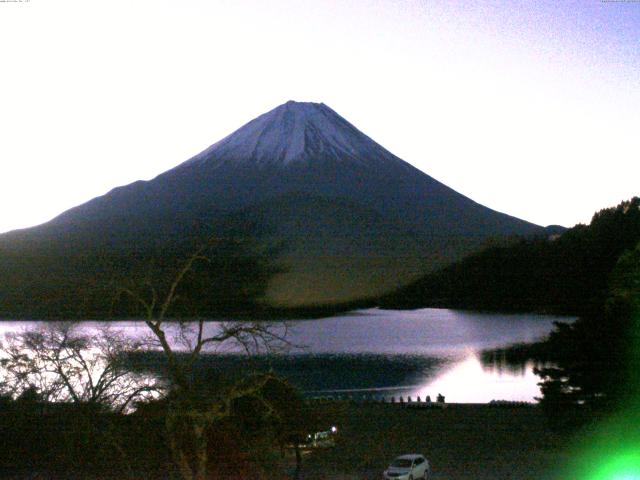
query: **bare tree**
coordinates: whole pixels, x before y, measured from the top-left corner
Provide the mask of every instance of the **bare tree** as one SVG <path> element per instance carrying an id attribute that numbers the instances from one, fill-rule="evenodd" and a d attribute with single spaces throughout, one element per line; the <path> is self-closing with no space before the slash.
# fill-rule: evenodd
<path id="1" fill-rule="evenodd" d="M 279 351 L 287 347 L 287 326 L 284 322 L 273 323 L 256 321 L 216 322 L 212 332 L 207 329 L 207 324 L 203 318 L 194 321 L 168 320 L 168 314 L 179 297 L 178 290 L 185 277 L 191 272 L 196 262 L 209 262 L 203 247 L 188 257 L 175 274 L 170 284 L 162 290 L 156 287 L 150 279 L 135 287 L 119 287 L 117 298 L 125 294 L 140 307 L 146 324 L 152 334 L 153 343 L 163 352 L 167 362 L 167 372 L 169 379 L 169 402 L 166 422 L 169 444 L 176 465 L 184 480 L 203 480 L 207 477 L 208 451 L 207 430 L 215 423 L 231 415 L 234 401 L 242 397 L 253 397 L 262 403 L 265 411 L 272 412 L 271 406 L 260 395 L 261 389 L 275 377 L 271 374 L 255 375 L 245 379 L 210 400 L 203 400 L 198 394 L 192 375 L 193 367 L 203 351 L 220 349 L 230 345 L 241 348 L 248 353 L 263 351 Z"/>
<path id="2" fill-rule="evenodd" d="M 100 405 L 120 413 L 128 411 L 133 403 L 157 396 L 164 386 L 156 378 L 148 374 L 131 372 L 126 355 L 143 350 L 143 343 L 128 338 L 121 333 L 106 327 L 100 327 L 92 334 L 81 332 L 75 323 L 57 323 L 43 326 L 35 330 L 8 334 L 1 351 L 0 372 L 3 378 L 2 386 L 6 393 L 17 396 L 27 391 L 36 392 L 42 400 L 52 402 L 71 402 Z"/>

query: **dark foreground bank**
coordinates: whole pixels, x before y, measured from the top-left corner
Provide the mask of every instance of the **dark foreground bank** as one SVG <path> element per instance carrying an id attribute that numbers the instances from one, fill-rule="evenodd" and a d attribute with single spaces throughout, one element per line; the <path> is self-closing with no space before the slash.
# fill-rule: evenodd
<path id="1" fill-rule="evenodd" d="M 307 480 L 332 479 L 379 479 L 390 461 L 396 456 L 407 453 L 423 453 L 430 461 L 434 480 L 496 480 L 500 479 L 531 480 L 556 479 L 556 473 L 569 458 L 568 447 L 571 438 L 554 433 L 548 428 L 540 408 L 532 405 L 524 406 L 477 404 L 448 404 L 446 408 L 417 409 L 403 408 L 398 405 L 382 404 L 357 405 L 345 403 L 321 406 L 333 415 L 340 431 L 334 448 L 314 451 L 305 455 L 302 478 Z"/>
<path id="2" fill-rule="evenodd" d="M 550 480 L 560 478 L 555 474 L 569 459 L 568 448 L 571 438 L 550 431 L 539 407 L 532 405 L 449 404 L 444 408 L 415 409 L 395 404 L 358 404 L 350 402 L 308 402 L 305 407 L 308 428 L 318 429 L 334 425 L 338 428 L 335 447 L 303 451 L 299 480 L 380 479 L 382 471 L 395 456 L 406 453 L 423 453 L 431 462 L 434 480 L 481 480 L 485 479 Z M 162 411 L 147 408 L 135 415 L 117 416 L 77 411 L 71 406 L 8 409 L 5 404 L 0 420 L 4 446 L 1 455 L 0 478 L 112 479 L 121 478 L 177 479 L 180 475 L 175 471 L 166 441 Z M 295 458 L 292 446 L 276 445 L 275 436 L 263 435 L 261 441 L 252 440 L 261 426 L 237 417 L 231 422 L 223 422 L 211 432 L 211 478 L 294 479 Z"/>

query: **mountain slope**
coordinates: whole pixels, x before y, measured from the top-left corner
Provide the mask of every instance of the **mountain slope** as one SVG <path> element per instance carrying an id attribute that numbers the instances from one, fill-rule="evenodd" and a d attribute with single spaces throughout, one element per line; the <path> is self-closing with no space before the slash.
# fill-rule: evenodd
<path id="1" fill-rule="evenodd" d="M 278 272 L 273 277 L 265 293 L 275 304 L 292 307 L 350 301 L 370 297 L 373 292 L 385 292 L 397 288 L 409 279 L 417 278 L 423 270 L 424 261 L 422 244 L 417 238 L 377 212 L 347 200 L 333 199 L 300 193 L 293 193 L 274 198 L 255 206 L 245 209 L 234 216 L 235 220 L 253 227 L 254 235 L 264 245 L 272 245 L 279 253 L 276 265 Z"/>
<path id="2" fill-rule="evenodd" d="M 40 258 L 46 257 L 48 266 L 68 256 L 81 255 L 90 263 L 97 252 L 144 256 L 149 252 L 159 255 L 177 245 L 210 235 L 229 236 L 227 224 L 244 225 L 240 230 L 247 240 L 278 244 L 279 256 L 268 258 L 280 269 L 265 289 L 266 302 L 284 307 L 334 303 L 374 296 L 415 279 L 417 275 L 461 257 L 482 245 L 490 237 L 509 235 L 532 235 L 543 232 L 540 227 L 479 205 L 393 155 L 324 104 L 288 102 L 260 116 L 191 159 L 149 181 L 134 182 L 67 211 L 44 225 L 0 236 L 0 252 L 12 252 L 13 268 L 19 268 L 21 253 L 35 266 Z M 11 269 L 6 269 L 5 283 L 11 284 Z"/>
<path id="3" fill-rule="evenodd" d="M 121 221 L 125 210 L 128 218 L 135 217 L 165 218 L 170 214 L 182 219 L 242 208 L 282 194 L 300 192 L 335 198 L 347 198 L 372 208 L 384 215 L 392 215 L 417 232 L 438 235 L 446 229 L 446 236 L 457 235 L 528 234 L 540 231 L 535 225 L 484 207 L 456 192 L 395 156 L 369 138 L 324 104 L 288 102 L 254 120 L 186 162 L 148 182 L 138 182 L 115 189 L 106 195 L 63 213 L 50 223 L 67 225 Z"/>

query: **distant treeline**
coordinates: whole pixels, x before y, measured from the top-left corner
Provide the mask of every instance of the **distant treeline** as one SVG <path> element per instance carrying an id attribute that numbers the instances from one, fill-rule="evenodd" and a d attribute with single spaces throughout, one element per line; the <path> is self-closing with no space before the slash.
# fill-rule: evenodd
<path id="1" fill-rule="evenodd" d="M 177 317 L 217 316 L 251 314 L 262 310 L 260 300 L 269 279 L 276 271 L 270 262 L 270 252 L 257 252 L 245 241 L 242 232 L 226 230 L 213 239 L 209 230 L 184 233 L 178 242 L 172 237 L 150 239 L 143 237 L 115 243 L 106 232 L 101 239 L 82 232 L 68 239 L 51 235 L 40 238 L 34 235 L 28 239 L 18 238 L 5 238 L 0 244 L 0 319 L 89 319 L 138 318 L 145 316 L 139 305 L 131 296 L 121 294 L 126 288 L 150 302 L 155 292 L 159 302 L 191 255 L 198 253 L 198 258 L 179 284 L 178 299 L 172 307 L 171 315 Z"/>
<path id="2" fill-rule="evenodd" d="M 579 224 L 563 233 L 546 238 L 522 239 L 506 245 L 490 247 L 442 270 L 424 277 L 410 285 L 380 299 L 379 305 L 388 308 L 414 308 L 432 306 L 499 311 L 534 311 L 581 315 L 602 304 L 607 294 L 607 283 L 616 262 L 624 251 L 632 249 L 640 240 L 640 198 L 635 197 L 615 207 L 601 210 L 594 215 L 589 225 Z"/>

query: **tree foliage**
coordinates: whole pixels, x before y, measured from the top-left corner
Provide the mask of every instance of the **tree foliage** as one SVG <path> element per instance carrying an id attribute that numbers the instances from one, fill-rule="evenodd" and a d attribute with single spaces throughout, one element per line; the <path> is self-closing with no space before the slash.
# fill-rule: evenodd
<path id="1" fill-rule="evenodd" d="M 579 224 L 563 233 L 551 235 L 547 238 L 521 239 L 504 245 L 492 246 L 460 262 L 424 278 L 382 299 L 381 304 L 388 307 L 440 306 L 486 310 L 519 311 L 540 311 L 584 315 L 600 308 L 608 295 L 608 280 L 622 252 L 633 248 L 640 239 L 640 198 L 636 197 L 617 206 L 596 212 L 589 226 Z"/>
<path id="2" fill-rule="evenodd" d="M 608 298 L 596 309 L 571 324 L 558 323 L 546 343 L 546 360 L 554 365 L 536 370 L 542 379 L 541 388 L 543 396 L 541 402 L 556 426 L 569 426 L 576 418 L 576 412 L 583 418 L 612 411 L 635 399 L 640 399 L 640 382 L 638 378 L 640 363 L 640 242 L 635 248 L 623 254 L 617 262 L 610 278 Z"/>
<path id="3" fill-rule="evenodd" d="M 169 284 L 183 264 L 184 259 L 205 242 L 203 253 L 210 260 L 194 264 L 190 275 L 182 282 L 180 299 L 172 305 L 172 315 L 185 318 L 206 315 L 210 317 L 260 312 L 262 308 L 261 300 L 269 280 L 276 270 L 269 262 L 270 252 L 246 239 L 246 233 L 239 228 L 217 225 L 214 229 L 218 235 L 216 241 L 206 241 L 212 230 L 203 228 L 182 232 L 180 237 L 160 237 L 153 241 L 144 237 L 127 237 L 118 244 L 112 245 L 108 238 L 82 237 L 63 237 L 52 243 L 36 236 L 23 238 L 17 233 L 0 238 L 0 317 L 9 318 L 48 320 L 131 318 L 139 313 L 139 305 L 123 297 L 114 310 L 113 291 L 124 284 L 144 285 L 152 277 L 156 284 Z"/>

